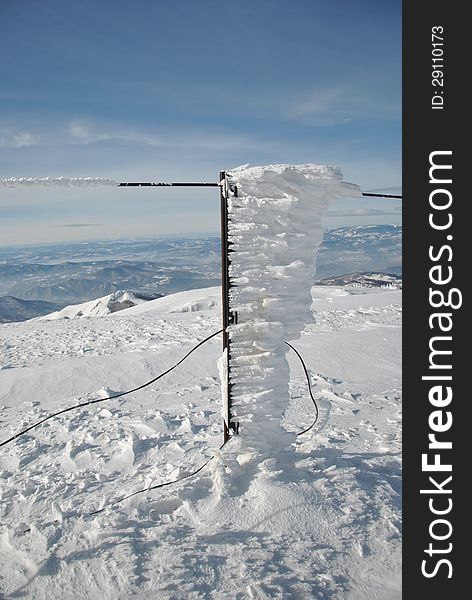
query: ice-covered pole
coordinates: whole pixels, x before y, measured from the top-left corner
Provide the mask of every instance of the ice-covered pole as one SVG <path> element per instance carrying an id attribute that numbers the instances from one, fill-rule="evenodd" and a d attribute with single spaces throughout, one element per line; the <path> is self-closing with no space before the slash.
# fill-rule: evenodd
<path id="1" fill-rule="evenodd" d="M 341 172 L 337 168 L 307 164 L 294 166 L 286 165 L 272 165 L 260 167 L 242 167 L 226 172 L 230 184 L 237 187 L 237 196 L 230 195 L 228 201 L 228 239 L 231 249 L 229 272 L 231 286 L 229 293 L 230 312 L 237 313 L 237 322 L 228 326 L 231 349 L 229 363 L 232 397 L 231 420 L 240 424 L 241 446 L 250 453 L 288 447 L 295 437 L 281 426 L 283 413 L 289 403 L 289 367 L 286 358 L 287 347 L 283 341 L 298 338 L 306 323 L 311 321 L 311 291 L 315 270 L 315 256 L 323 237 L 321 222 L 331 200 L 338 196 L 360 196 L 359 186 L 343 182 Z"/>

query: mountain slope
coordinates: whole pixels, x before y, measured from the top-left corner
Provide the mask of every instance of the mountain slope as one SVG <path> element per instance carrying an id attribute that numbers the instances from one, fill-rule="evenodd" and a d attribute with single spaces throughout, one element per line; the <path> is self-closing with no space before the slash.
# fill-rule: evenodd
<path id="1" fill-rule="evenodd" d="M 0 296 L 0 323 L 15 322 L 23 321 L 29 319 L 52 312 L 58 308 L 56 304 L 44 301 L 30 300 L 26 300 L 12 296 Z"/>
<path id="2" fill-rule="evenodd" d="M 220 386 L 216 362 L 222 351 L 219 337 L 212 339 L 163 379 L 129 396 L 63 414 L 0 450 L 0 596 L 35 598 L 146 598 L 173 599 L 238 598 L 313 598 L 339 600 L 400 599 L 400 418 L 400 357 L 401 291 L 377 288 L 353 295 L 341 287 L 314 287 L 314 319 L 293 344 L 301 352 L 311 373 L 313 391 L 321 416 L 313 430 L 297 439 L 296 445 L 280 453 L 261 455 L 258 463 L 247 467 L 243 432 L 221 450 Z M 103 397 L 138 386 L 170 367 L 199 341 L 220 328 L 220 288 L 212 288 L 169 296 L 101 317 L 13 323 L 0 327 L 0 347 L 4 361 L 0 372 L 1 440 L 52 411 L 92 398 Z M 304 375 L 296 356 L 290 354 L 291 400 L 283 420 L 286 427 L 299 432 L 315 418 Z M 124 495 L 184 476 L 199 467 L 214 454 L 215 458 L 197 475 L 179 483 L 118 502 Z"/>
<path id="3" fill-rule="evenodd" d="M 121 290 L 95 300 L 75 305 L 66 306 L 62 309 L 43 316 L 39 320 L 74 319 L 78 318 L 99 317 L 138 305 L 154 299 L 160 296 L 159 294 L 149 295 L 124 290 Z"/>

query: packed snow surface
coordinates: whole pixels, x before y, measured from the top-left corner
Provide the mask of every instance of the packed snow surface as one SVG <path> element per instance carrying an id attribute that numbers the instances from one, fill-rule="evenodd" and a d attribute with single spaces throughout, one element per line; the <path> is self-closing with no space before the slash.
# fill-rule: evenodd
<path id="1" fill-rule="evenodd" d="M 313 313 L 295 346 L 302 354 L 311 373 L 313 391 L 320 409 L 320 419 L 312 431 L 297 438 L 294 444 L 247 463 L 241 435 L 222 448 L 221 393 L 216 359 L 221 356 L 221 338 L 212 339 L 166 377 L 132 395 L 61 415 L 0 449 L 0 597 L 42 600 L 112 600 L 129 598 L 169 600 L 246 599 L 400 600 L 400 425 L 401 291 L 376 288 L 352 295 L 341 287 L 314 287 Z M 0 326 L 0 441 L 48 414 L 89 399 L 109 396 L 144 383 L 177 362 L 190 348 L 221 327 L 220 287 L 168 296 L 101 317 L 10 323 Z M 293 353 L 288 355 L 290 370 L 290 394 L 283 419 L 284 428 L 296 433 L 312 423 L 314 412 L 301 366 Z M 117 498 L 161 482 L 171 481 L 195 470 L 214 454 L 215 458 L 197 475 L 171 486 L 138 495 L 113 506 Z"/>
<path id="2" fill-rule="evenodd" d="M 232 421 L 238 421 L 247 451 L 289 446 L 294 437 L 281 427 L 281 419 L 289 398 L 289 366 L 285 356 L 289 348 L 283 341 L 298 338 L 305 324 L 310 322 L 311 289 L 315 273 L 315 257 L 323 236 L 321 222 L 330 201 L 337 196 L 360 195 L 358 186 L 343 182 L 340 169 L 312 164 L 300 165 L 272 165 L 260 167 L 241 167 L 228 172 L 229 183 L 237 187 L 237 195 L 229 194 L 228 205 L 228 236 L 231 252 L 229 256 L 230 294 L 230 310 L 237 313 L 237 323 L 228 327 L 230 340 L 229 357 Z"/>

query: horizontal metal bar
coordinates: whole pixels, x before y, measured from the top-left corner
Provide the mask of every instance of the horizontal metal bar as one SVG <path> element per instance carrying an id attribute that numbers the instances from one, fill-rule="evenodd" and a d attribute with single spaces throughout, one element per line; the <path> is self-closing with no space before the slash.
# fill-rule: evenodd
<path id="1" fill-rule="evenodd" d="M 402 199 L 402 195 L 397 195 L 381 193 L 364 193 L 363 191 L 362 196 L 371 197 L 393 198 L 398 199 Z"/>
<path id="2" fill-rule="evenodd" d="M 117 185 L 120 187 L 218 187 L 220 184 L 216 182 L 122 182 Z M 363 192 L 361 196 L 370 197 L 374 197 L 389 198 L 402 199 L 402 195 L 397 195 L 381 193 L 371 193 Z"/>
<path id="3" fill-rule="evenodd" d="M 140 186 L 153 187 L 217 187 L 220 185 L 216 182 L 122 182 L 117 185 L 120 187 L 142 187 Z"/>

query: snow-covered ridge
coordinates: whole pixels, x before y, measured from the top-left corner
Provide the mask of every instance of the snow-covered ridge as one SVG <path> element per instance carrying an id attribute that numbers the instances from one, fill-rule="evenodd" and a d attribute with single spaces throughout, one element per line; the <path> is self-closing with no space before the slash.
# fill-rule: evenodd
<path id="1" fill-rule="evenodd" d="M 204 311 L 211 309 L 215 309 L 221 314 L 221 286 L 214 286 L 212 287 L 204 288 L 173 293 L 158 299 L 142 304 L 136 306 L 127 310 L 127 315 L 137 315 L 150 312 L 158 314 L 189 313 Z"/>
<path id="2" fill-rule="evenodd" d="M 120 290 L 106 296 L 87 302 L 79 304 L 67 306 L 62 309 L 38 318 L 38 320 L 44 321 L 62 319 L 71 319 L 95 317 L 103 316 L 146 303 L 153 298 L 142 294 L 124 290 Z"/>
<path id="3" fill-rule="evenodd" d="M 220 311 L 221 299 L 221 286 L 205 288 L 176 293 L 156 298 L 157 297 L 136 292 L 121 290 L 88 302 L 67 306 L 62 309 L 35 319 L 34 320 L 46 321 L 62 319 L 74 319 L 113 316 L 125 309 L 127 315 L 134 316 L 147 313 L 164 314 L 195 312 L 203 311 L 217 307 Z"/>

